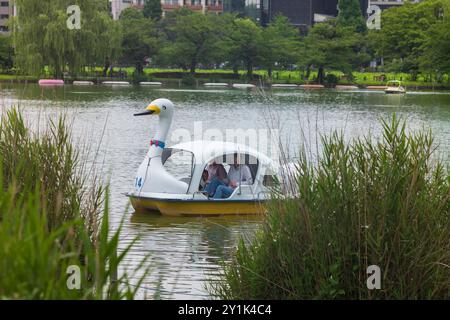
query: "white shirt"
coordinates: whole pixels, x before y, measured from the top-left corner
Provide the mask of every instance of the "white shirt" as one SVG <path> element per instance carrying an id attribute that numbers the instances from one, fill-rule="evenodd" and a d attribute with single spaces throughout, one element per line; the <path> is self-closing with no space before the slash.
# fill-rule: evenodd
<path id="1" fill-rule="evenodd" d="M 253 181 L 250 169 L 247 165 L 239 165 L 236 167 L 233 165 L 231 165 L 228 174 L 228 178 L 229 182 L 234 181 L 239 184 L 244 185 L 252 185 Z"/>

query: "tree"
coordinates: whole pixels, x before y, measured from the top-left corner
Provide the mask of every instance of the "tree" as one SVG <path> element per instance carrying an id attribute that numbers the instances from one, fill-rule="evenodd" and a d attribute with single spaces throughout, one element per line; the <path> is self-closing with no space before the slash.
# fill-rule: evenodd
<path id="1" fill-rule="evenodd" d="M 162 16 L 162 12 L 161 1 L 159 0 L 145 0 L 143 11 L 144 16 L 147 18 L 151 18 L 156 20 L 160 20 Z"/>
<path id="2" fill-rule="evenodd" d="M 355 31 L 359 32 L 363 32 L 367 30 L 367 27 L 364 18 L 362 14 L 361 8 L 359 0 L 339 0 L 338 7 L 339 5 L 339 12 L 337 20 L 337 25 L 345 27 L 352 27 Z"/>
<path id="3" fill-rule="evenodd" d="M 354 31 L 352 27 L 341 27 L 336 25 L 336 21 L 332 20 L 330 21 L 316 24 L 311 28 L 309 33 L 302 43 L 300 58 L 299 64 L 308 68 L 314 65 L 318 70 L 317 82 L 323 83 L 325 74 L 325 69 L 329 68 L 343 71 L 346 75 L 351 75 L 353 69 L 368 59 L 362 52 L 361 44 L 364 43 L 364 36 Z"/>
<path id="4" fill-rule="evenodd" d="M 123 33 L 121 62 L 128 64 L 131 64 L 135 66 L 137 76 L 142 76 L 144 67 L 146 63 L 146 59 L 149 59 L 157 54 L 160 46 L 155 21 L 151 19 L 145 18 L 143 12 L 136 8 L 131 7 L 124 10 L 121 15 L 119 20 L 122 26 Z"/>
<path id="5" fill-rule="evenodd" d="M 263 45 L 262 46 L 262 65 L 267 68 L 269 77 L 271 77 L 272 71 L 277 64 L 284 67 L 297 62 L 298 56 L 297 58 L 298 52 L 297 51 L 299 43 L 299 33 L 297 29 L 293 27 L 287 18 L 281 15 L 277 15 L 272 23 L 270 23 L 268 27 L 263 29 L 262 36 Z"/>
<path id="6" fill-rule="evenodd" d="M 110 18 L 108 13 L 104 12 L 95 16 L 93 21 L 92 32 L 95 32 L 98 43 L 93 48 L 88 57 L 87 62 L 90 65 L 96 65 L 98 62 L 103 63 L 103 75 L 105 76 L 108 69 L 112 64 L 120 58 L 122 51 L 122 41 L 123 37 L 122 30 L 122 26 L 119 21 L 115 21 Z"/>
<path id="7" fill-rule="evenodd" d="M 437 17 L 441 20 L 431 26 L 427 32 L 427 36 L 421 49 L 423 50 L 423 55 L 419 59 L 420 70 L 431 74 L 435 73 L 439 74 L 450 73 L 450 16 L 444 13 L 450 12 L 450 2 L 442 2 L 443 6 L 439 8 L 439 4 L 436 8 Z"/>
<path id="8" fill-rule="evenodd" d="M 4 35 L 0 35 L 0 69 L 4 69 L 3 70 L 12 68 L 13 62 L 12 57 L 13 55 L 13 49 L 11 45 L 11 37 L 9 36 Z"/>
<path id="9" fill-rule="evenodd" d="M 104 64 L 104 58 L 117 48 L 108 47 L 102 40 L 106 34 L 112 34 L 110 27 L 114 28 L 107 10 L 107 2 L 103 0 L 78 0 L 77 4 L 81 10 L 81 29 L 68 29 L 67 24 L 68 16 L 66 9 L 74 3 L 70 0 L 57 0 L 44 2 L 37 0 L 16 0 L 15 4 L 20 14 L 13 18 L 13 23 L 12 27 L 15 47 L 16 63 L 20 70 L 25 73 L 39 75 L 47 66 L 55 77 L 60 77 L 64 71 L 77 72 L 83 70 L 87 63 Z M 110 45 L 116 45 L 118 41 L 106 42 Z M 120 34 L 116 27 L 113 34 Z"/>
<path id="10" fill-rule="evenodd" d="M 407 72 L 412 73 L 414 80 L 420 71 L 420 66 L 424 56 L 433 26 L 441 21 L 439 17 L 439 12 L 446 0 L 430 0 L 415 4 L 408 2 L 402 6 L 395 8 L 391 8 L 383 12 L 383 17 L 381 30 L 374 32 L 378 44 L 376 52 L 379 57 L 383 57 L 387 63 L 398 66 L 398 71 Z"/>
<path id="11" fill-rule="evenodd" d="M 262 29 L 251 20 L 249 19 L 236 19 L 233 23 L 232 29 L 229 36 L 229 58 L 231 62 L 239 62 L 244 64 L 247 71 L 247 75 L 250 80 L 253 76 L 253 68 L 263 60 L 262 55 L 264 49 L 264 45 L 262 33 Z"/>
<path id="12" fill-rule="evenodd" d="M 214 60 L 214 57 L 220 52 L 218 45 L 221 33 L 220 23 L 220 16 L 200 13 L 180 11 L 180 13 L 175 18 L 173 23 L 167 25 L 165 30 L 168 41 L 163 50 L 161 55 L 166 62 L 177 65 L 184 69 L 189 69 L 191 74 L 194 74 L 199 63 L 208 63 Z"/>

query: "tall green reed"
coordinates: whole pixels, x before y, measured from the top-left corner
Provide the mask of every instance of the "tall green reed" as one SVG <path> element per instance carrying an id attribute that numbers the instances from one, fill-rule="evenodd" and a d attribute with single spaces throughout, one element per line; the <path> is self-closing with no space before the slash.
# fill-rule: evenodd
<path id="1" fill-rule="evenodd" d="M 69 129 L 64 118 L 60 118 L 57 122 L 50 122 L 48 129 L 37 133 L 31 132 L 27 127 L 20 112 L 16 109 L 11 109 L 2 115 L 0 125 L 0 299 L 131 299 L 135 297 L 138 289 L 147 272 L 143 266 L 146 259 L 136 268 L 144 271 L 133 287 L 129 285 L 129 276 L 126 272 L 119 275 L 119 266 L 137 239 L 122 250 L 118 251 L 121 226 L 113 232 L 109 223 L 108 190 L 102 187 L 98 180 L 87 175 L 86 167 L 72 143 Z M 76 266 L 80 272 L 80 289 L 71 289 L 66 282 L 70 279 L 69 266 Z"/>
<path id="2" fill-rule="evenodd" d="M 225 267 L 222 278 L 211 286 L 213 294 L 228 299 L 450 299 L 450 178 L 449 167 L 436 156 L 431 132 L 407 133 L 406 124 L 395 117 L 390 121 L 382 121 L 383 135 L 378 141 L 368 136 L 353 140 L 347 143 L 342 135 L 336 133 L 322 139 L 323 150 L 317 163 L 311 163 L 304 154 L 296 165 L 297 171 L 289 183 L 293 188 L 295 196 L 286 198 L 279 189 L 274 191 L 263 226 L 250 246 L 240 244 L 231 264 Z M 367 268 L 370 264 L 379 266 L 381 273 L 381 289 L 369 290 L 367 286 Z"/>

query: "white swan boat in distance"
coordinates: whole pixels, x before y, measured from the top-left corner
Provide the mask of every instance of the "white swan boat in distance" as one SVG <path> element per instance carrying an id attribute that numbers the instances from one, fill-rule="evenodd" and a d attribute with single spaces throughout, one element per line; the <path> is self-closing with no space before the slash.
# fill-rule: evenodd
<path id="1" fill-rule="evenodd" d="M 385 92 L 387 94 L 405 94 L 406 92 L 406 90 L 401 81 L 395 80 L 390 80 L 392 81 L 388 81 L 386 85 Z"/>
<path id="2" fill-rule="evenodd" d="M 171 147 L 166 147 L 165 143 L 171 126 L 174 109 L 172 102 L 166 99 L 156 99 L 147 107 L 145 112 L 135 114 L 135 116 L 147 115 L 157 115 L 159 119 L 158 131 L 151 140 L 149 149 L 137 172 L 134 183 L 134 190 L 127 194 L 130 199 L 132 205 L 136 211 L 156 211 L 164 215 L 179 216 L 258 214 L 264 212 L 263 202 L 269 199 L 270 189 L 277 180 L 275 173 L 277 168 L 275 162 L 265 155 L 244 145 L 229 142 L 207 141 L 195 141 L 178 144 Z M 201 181 L 203 172 L 208 164 L 214 162 L 221 164 L 226 168 L 233 163 L 235 153 L 239 156 L 239 163 L 247 165 L 251 172 L 253 185 L 237 185 L 230 197 L 223 199 L 211 199 L 201 192 Z"/>

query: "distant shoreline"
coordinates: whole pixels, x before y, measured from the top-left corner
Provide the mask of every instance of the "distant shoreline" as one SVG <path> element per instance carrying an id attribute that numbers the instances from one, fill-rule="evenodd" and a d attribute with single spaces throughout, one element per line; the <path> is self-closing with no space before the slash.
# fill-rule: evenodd
<path id="1" fill-rule="evenodd" d="M 225 74 L 230 75 L 230 73 L 219 72 L 217 73 L 211 73 L 211 76 L 204 76 L 204 72 L 201 76 L 196 76 L 192 78 L 190 83 L 187 84 L 183 78 L 179 77 L 171 77 L 168 71 L 169 77 L 151 77 L 152 73 L 146 73 L 147 78 L 142 79 L 142 81 L 157 81 L 162 83 L 162 86 L 171 86 L 198 87 L 202 86 L 206 83 L 226 83 L 230 88 L 233 84 L 246 83 L 251 83 L 258 86 L 262 85 L 267 88 L 273 85 L 312 85 L 317 84 L 313 81 L 290 81 L 286 79 L 276 79 L 272 78 L 271 81 L 267 81 L 267 77 L 248 81 L 244 78 L 240 79 L 221 78 L 219 74 Z M 324 87 L 331 89 L 340 86 L 344 87 L 349 86 L 354 86 L 364 90 L 381 90 L 385 83 L 376 81 L 372 82 L 366 80 L 361 83 L 359 81 L 351 82 L 346 80 L 333 84 L 324 84 Z M 73 81 L 91 81 L 98 85 L 105 81 L 127 81 L 133 84 L 133 78 L 129 77 L 102 77 L 87 76 L 83 77 L 68 77 L 64 79 L 67 85 L 72 84 Z M 38 83 L 39 78 L 33 76 L 11 75 L 0 74 L 0 84 L 17 84 Z M 425 90 L 450 91 L 450 84 L 434 83 L 436 84 L 428 84 L 425 82 L 419 82 L 412 84 L 408 84 L 409 81 L 405 81 L 407 90 Z M 342 92 L 347 89 L 341 88 Z M 369 87 L 379 87 L 377 88 L 367 88 Z M 174 73 L 180 73 L 175 71 Z M 277 89 L 283 89 L 281 87 Z"/>

